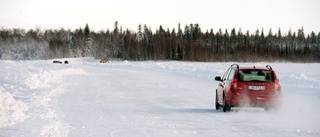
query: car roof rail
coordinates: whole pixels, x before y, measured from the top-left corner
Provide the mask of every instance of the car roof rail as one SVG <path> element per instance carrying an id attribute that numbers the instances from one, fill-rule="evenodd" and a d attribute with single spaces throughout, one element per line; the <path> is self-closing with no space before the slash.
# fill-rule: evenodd
<path id="1" fill-rule="evenodd" d="M 231 67 L 235 66 L 237 66 L 235 67 L 239 69 L 239 65 L 237 64 L 232 64 Z"/>
<path id="2" fill-rule="evenodd" d="M 270 70 L 272 70 L 272 67 L 270 65 L 266 65 L 266 67 Z"/>

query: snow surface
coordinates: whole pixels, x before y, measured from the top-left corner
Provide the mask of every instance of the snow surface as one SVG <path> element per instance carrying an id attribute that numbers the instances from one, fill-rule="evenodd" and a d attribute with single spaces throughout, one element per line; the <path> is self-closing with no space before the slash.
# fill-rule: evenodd
<path id="1" fill-rule="evenodd" d="M 101 65 L 98 60 L 91 58 L 82 58 L 78 59 L 60 59 L 61 61 L 68 60 L 70 64 L 53 64 L 51 60 L 27 61 L 14 61 L 0 60 L 0 136 L 54 136 L 61 137 L 70 136 L 74 137 L 83 136 L 194 136 L 215 136 L 219 137 L 238 136 L 282 136 L 305 136 L 320 137 L 320 64 L 280 63 L 240 63 L 240 65 L 263 66 L 270 64 L 277 73 L 283 92 L 283 108 L 276 112 L 267 112 L 259 108 L 234 108 L 232 112 L 225 113 L 214 108 L 215 90 L 218 82 L 214 81 L 214 76 L 222 76 L 225 70 L 230 66 L 231 62 L 213 63 L 164 61 L 146 61 L 142 62 L 120 61 L 113 61 Z"/>

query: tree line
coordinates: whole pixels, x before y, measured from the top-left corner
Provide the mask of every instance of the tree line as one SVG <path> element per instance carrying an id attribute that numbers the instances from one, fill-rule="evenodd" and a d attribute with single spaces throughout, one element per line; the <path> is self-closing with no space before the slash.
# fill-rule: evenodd
<path id="1" fill-rule="evenodd" d="M 123 30 L 116 20 L 113 30 L 100 31 L 98 32 L 91 31 L 88 24 L 84 27 L 72 31 L 63 29 L 51 30 L 31 29 L 27 31 L 23 29 L 0 29 L 0 59 L 42 59 L 63 58 L 78 57 L 117 58 L 127 60 L 172 60 L 195 61 L 235 61 L 246 62 L 269 61 L 315 62 L 320 62 L 320 32 L 316 33 L 305 34 L 303 27 L 296 32 L 291 30 L 287 32 L 283 33 L 280 28 L 275 32 L 271 29 L 266 33 L 264 29 L 257 29 L 253 34 L 248 31 L 244 32 L 240 29 L 224 30 L 220 29 L 214 33 L 213 29 L 202 31 L 199 24 L 190 24 L 183 27 L 179 23 L 177 29 L 165 29 L 160 25 L 154 33 L 147 25 L 138 25 L 137 31 L 127 29 Z"/>

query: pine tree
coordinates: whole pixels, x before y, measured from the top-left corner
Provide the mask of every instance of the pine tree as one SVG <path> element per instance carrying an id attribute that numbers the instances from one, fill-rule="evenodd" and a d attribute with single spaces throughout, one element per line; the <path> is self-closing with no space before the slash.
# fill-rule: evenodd
<path id="1" fill-rule="evenodd" d="M 138 26 L 137 39 L 138 42 L 142 41 L 143 39 L 142 27 L 140 23 Z"/>
<path id="2" fill-rule="evenodd" d="M 90 29 L 88 23 L 87 23 L 85 27 L 84 34 L 85 32 L 85 38 L 88 38 L 90 34 Z"/>
<path id="3" fill-rule="evenodd" d="M 90 29 L 88 24 L 86 24 L 84 32 L 85 38 L 85 44 L 82 51 L 82 57 L 92 56 L 92 40 L 90 36 Z"/>
<path id="4" fill-rule="evenodd" d="M 178 26 L 178 30 L 177 34 L 179 38 L 182 38 L 183 34 L 182 33 L 181 24 L 179 22 Z"/>

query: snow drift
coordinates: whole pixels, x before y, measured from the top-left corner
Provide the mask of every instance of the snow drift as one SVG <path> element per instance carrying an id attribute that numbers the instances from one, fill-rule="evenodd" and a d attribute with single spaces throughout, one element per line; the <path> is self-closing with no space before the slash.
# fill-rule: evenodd
<path id="1" fill-rule="evenodd" d="M 28 107 L 26 104 L 19 100 L 18 101 L 14 99 L 12 94 L 8 92 L 6 92 L 4 88 L 0 87 L 0 124 L 0 128 L 8 126 L 13 125 L 16 123 L 24 121 L 27 117 L 25 113 L 28 109 Z"/>

